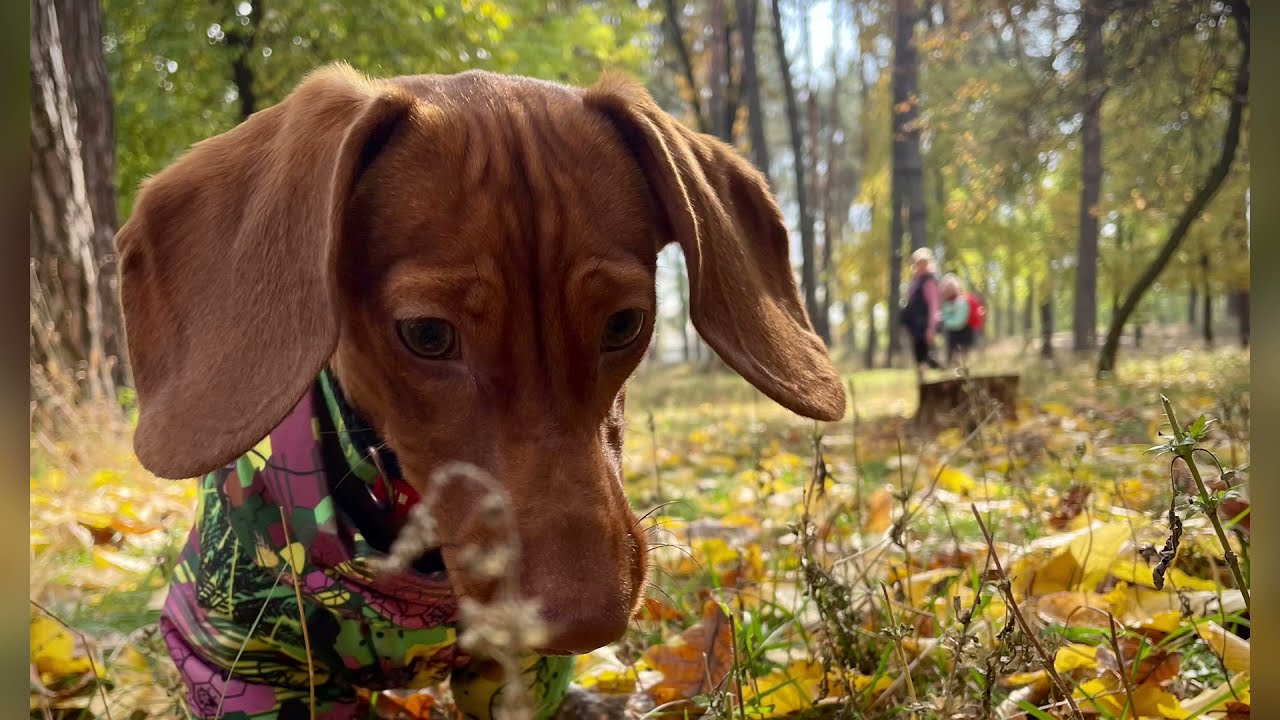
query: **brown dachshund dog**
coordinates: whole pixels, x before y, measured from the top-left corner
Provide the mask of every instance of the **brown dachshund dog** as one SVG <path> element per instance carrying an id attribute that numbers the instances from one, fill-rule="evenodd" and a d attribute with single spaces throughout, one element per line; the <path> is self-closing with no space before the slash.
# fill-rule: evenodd
<path id="1" fill-rule="evenodd" d="M 789 261 L 787 229 L 764 178 L 727 145 L 682 127 L 633 82 L 611 77 L 586 90 L 484 72 L 371 80 L 342 65 L 314 72 L 285 100 L 195 148 L 145 184 L 132 217 L 119 234 L 123 304 L 140 409 L 134 447 L 144 466 L 164 478 L 196 477 L 232 462 L 267 437 L 328 367 L 350 402 L 397 457 L 405 480 L 421 490 L 439 465 L 459 460 L 479 466 L 501 482 L 513 503 L 521 552 L 520 590 L 540 603 L 552 633 L 542 653 L 588 652 L 621 637 L 646 585 L 646 541 L 624 494 L 621 469 L 626 382 L 645 354 L 654 329 L 656 253 L 669 242 L 678 242 L 687 262 L 693 324 L 724 362 L 776 402 L 805 417 L 834 422 L 846 410 L 842 384 L 801 303 Z M 493 587 L 466 574 L 454 552 L 483 532 L 471 516 L 477 497 L 465 485 L 455 483 L 432 508 L 454 592 L 484 599 Z"/>

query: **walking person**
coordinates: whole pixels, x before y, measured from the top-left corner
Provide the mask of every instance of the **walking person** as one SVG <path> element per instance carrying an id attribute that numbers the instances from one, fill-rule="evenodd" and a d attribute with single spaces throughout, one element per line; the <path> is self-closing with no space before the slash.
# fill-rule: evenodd
<path id="1" fill-rule="evenodd" d="M 933 345 L 936 332 L 941 320 L 939 286 L 932 252 L 927 248 L 919 248 L 911 254 L 913 276 L 908 287 L 906 303 L 900 312 L 900 323 L 905 329 L 910 339 L 919 382 L 923 382 L 923 371 L 925 367 L 936 369 L 942 367 L 933 356 Z"/>
<path id="2" fill-rule="evenodd" d="M 940 286 L 942 327 L 945 334 L 947 352 L 946 361 L 947 366 L 955 366 L 958 355 L 961 363 L 966 362 L 966 355 L 975 343 L 974 298 L 964 290 L 960 279 L 954 274 L 948 274 L 942 278 Z"/>

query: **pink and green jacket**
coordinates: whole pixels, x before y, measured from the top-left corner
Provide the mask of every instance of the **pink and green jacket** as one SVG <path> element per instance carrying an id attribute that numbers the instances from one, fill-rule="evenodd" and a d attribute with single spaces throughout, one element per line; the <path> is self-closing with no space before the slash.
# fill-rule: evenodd
<path id="1" fill-rule="evenodd" d="M 347 406 L 336 383 L 323 371 L 313 389 L 261 443 L 229 465 L 202 479 L 196 521 L 176 568 L 160 624 L 169 650 L 187 686 L 193 717 L 232 720 L 309 718 L 309 671 L 297 597 L 301 595 L 317 692 L 316 719 L 343 720 L 357 716 L 356 689 L 426 688 L 449 679 L 457 706 L 467 717 L 488 718 L 502 684 L 496 665 L 468 657 L 457 645 L 458 606 L 438 552 L 401 574 L 375 572 L 371 561 L 380 556 L 389 539 L 374 537 L 389 524 L 376 514 L 402 515 L 418 498 L 401 479 L 393 455 L 381 455 L 386 479 L 360 450 L 364 423 Z M 568 657 L 529 657 L 524 680 L 532 688 L 537 718 L 553 717 L 567 689 L 574 662 Z"/>

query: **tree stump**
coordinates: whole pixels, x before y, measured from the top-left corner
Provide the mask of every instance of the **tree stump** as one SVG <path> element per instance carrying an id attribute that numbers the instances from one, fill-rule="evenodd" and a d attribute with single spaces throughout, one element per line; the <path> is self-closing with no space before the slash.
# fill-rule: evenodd
<path id="1" fill-rule="evenodd" d="M 959 427 L 970 433 L 981 422 L 994 412 L 1003 419 L 1016 420 L 1016 409 L 1019 375 L 1010 374 L 993 376 L 966 376 L 919 384 L 919 404 L 914 420 L 917 429 L 933 432 L 947 428 Z"/>

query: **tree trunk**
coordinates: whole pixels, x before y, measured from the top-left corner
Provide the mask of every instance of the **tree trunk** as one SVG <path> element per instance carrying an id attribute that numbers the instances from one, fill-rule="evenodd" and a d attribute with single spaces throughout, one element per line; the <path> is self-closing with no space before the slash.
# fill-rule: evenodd
<path id="1" fill-rule="evenodd" d="M 679 317 L 678 322 L 681 347 L 681 358 L 686 365 L 693 362 L 693 352 L 690 335 L 691 310 L 689 296 L 687 276 L 687 266 L 683 252 L 677 252 L 673 257 L 676 266 L 675 278 L 676 290 L 680 303 Z"/>
<path id="2" fill-rule="evenodd" d="M 832 28 L 832 83 L 826 127 L 826 171 L 823 180 L 823 200 L 822 205 L 824 232 L 822 254 L 820 313 L 823 327 L 819 333 L 830 347 L 832 343 L 830 324 L 831 295 L 834 278 L 833 258 L 835 246 L 841 239 L 848 208 L 845 192 L 837 193 L 837 179 L 842 179 L 845 166 L 842 160 L 843 137 L 839 104 L 841 88 L 839 62 L 841 44 L 840 23 L 835 21 Z"/>
<path id="3" fill-rule="evenodd" d="M 904 197 L 904 208 L 907 213 L 907 229 L 910 234 L 910 247 L 912 251 L 927 246 L 926 212 L 923 182 L 923 164 L 920 147 L 918 71 L 919 61 L 914 35 L 917 18 L 917 0 L 896 0 L 897 15 L 895 23 L 893 86 L 893 169 L 898 178 L 898 189 Z"/>
<path id="4" fill-rule="evenodd" d="M 1196 326 L 1197 316 L 1198 292 L 1193 280 L 1189 289 L 1188 298 L 1188 318 L 1187 322 L 1189 327 L 1194 330 Z"/>
<path id="5" fill-rule="evenodd" d="M 1034 316 L 1035 307 L 1034 302 L 1034 286 L 1032 281 L 1028 279 L 1026 284 L 1027 288 L 1027 295 L 1024 307 L 1023 320 L 1023 333 L 1026 343 L 1030 343 L 1033 334 Z"/>
<path id="6" fill-rule="evenodd" d="M 690 98 L 690 106 L 693 112 L 698 132 L 709 133 L 707 120 L 702 108 L 698 86 L 694 74 L 690 53 L 684 39 L 683 32 L 679 23 L 680 10 L 676 0 L 666 0 L 662 23 L 669 41 L 674 46 L 680 66 L 681 77 L 687 82 Z"/>
<path id="7" fill-rule="evenodd" d="M 1084 98 L 1082 116 L 1082 190 L 1073 319 L 1073 349 L 1077 352 L 1091 352 L 1096 346 L 1099 204 L 1103 174 L 1102 155 L 1101 106 L 1105 94 L 1103 28 L 1106 18 L 1105 0 L 1084 0 L 1082 11 L 1082 32 L 1084 39 Z"/>
<path id="8" fill-rule="evenodd" d="M 799 109 L 784 40 L 779 0 L 771 0 L 774 37 L 783 85 L 789 134 L 792 150 L 801 238 L 802 258 L 801 282 L 807 314 L 813 322 L 820 312 L 817 303 L 816 288 L 814 223 L 806 189 L 805 160 L 803 150 L 803 136 Z"/>
<path id="9" fill-rule="evenodd" d="M 707 0 L 707 23 L 710 29 L 708 74 L 707 83 L 709 93 L 708 102 L 709 119 L 712 133 L 723 140 L 729 141 L 732 137 L 732 119 L 727 116 L 728 100 L 727 92 L 729 73 L 729 30 L 725 17 L 724 0 Z"/>
<path id="10" fill-rule="evenodd" d="M 30 344 L 32 371 L 37 364 L 74 382 L 81 396 L 114 399 L 116 386 L 129 383 L 122 321 L 118 305 L 118 280 L 113 238 L 116 228 L 113 109 L 101 43 L 102 19 L 98 0 L 33 0 L 31 8 L 30 84 L 31 192 L 30 221 Z"/>
<path id="11" fill-rule="evenodd" d="M 887 339 L 886 366 L 891 367 L 900 341 L 900 333 L 896 332 L 897 324 L 895 316 L 901 304 L 900 290 L 903 261 L 903 237 L 902 200 L 895 190 L 891 190 L 890 245 L 888 274 L 889 280 L 888 304 L 889 312 L 888 324 L 890 329 Z M 892 183 L 896 188 L 896 173 Z"/>
<path id="12" fill-rule="evenodd" d="M 1202 336 L 1206 347 L 1212 347 L 1214 339 L 1213 318 L 1213 298 L 1211 290 L 1210 271 L 1210 259 L 1206 252 L 1200 256 L 1200 265 L 1203 284 Z"/>
<path id="13" fill-rule="evenodd" d="M 852 300 L 849 300 L 844 303 L 845 331 L 845 355 L 851 359 L 856 356 L 857 348 L 856 334 L 857 328 L 854 312 L 854 306 Z"/>
<path id="14" fill-rule="evenodd" d="M 894 27 L 894 43 L 891 128 L 892 149 L 890 249 L 889 257 L 890 313 L 896 312 L 900 298 L 899 290 L 904 252 L 903 231 L 909 231 L 911 250 L 925 246 L 925 211 L 923 199 L 923 178 L 919 142 L 918 113 L 918 57 L 914 40 L 914 32 L 917 19 L 916 0 L 897 0 Z M 890 331 L 887 357 L 890 364 L 899 342 L 899 333 Z M 909 218 L 904 221 L 904 212 Z"/>
<path id="15" fill-rule="evenodd" d="M 864 360 L 864 364 L 866 368 L 870 369 L 875 367 L 875 357 L 878 340 L 875 316 L 875 304 L 868 301 L 867 322 L 867 333 Z"/>
<path id="16" fill-rule="evenodd" d="M 1014 277 L 1009 277 L 1007 288 L 1006 311 L 1006 322 L 1007 334 L 1010 338 L 1017 334 L 1016 306 L 1016 291 Z"/>
<path id="17" fill-rule="evenodd" d="M 1234 91 L 1229 100 L 1229 115 L 1219 160 L 1185 209 L 1156 257 L 1129 291 L 1120 311 L 1120 321 L 1109 332 L 1099 358 L 1098 375 L 1114 371 L 1120 336 L 1118 329 L 1132 312 L 1174 255 L 1194 221 L 1217 192 L 1230 170 L 1238 146 L 1244 108 L 1248 100 L 1250 44 L 1249 32 L 1250 10 L 1248 3 L 1243 0 L 1237 0 L 1231 4 L 1242 53 L 1236 75 Z M 1205 317 L 1205 328 L 1211 328 L 1210 318 Z"/>
<path id="18" fill-rule="evenodd" d="M 1048 359 L 1053 357 L 1052 337 L 1054 332 L 1054 314 L 1053 299 L 1051 293 L 1040 303 L 1041 342 L 1040 355 L 1044 358 Z"/>
<path id="19" fill-rule="evenodd" d="M 1250 294 L 1248 290 L 1237 291 L 1234 295 L 1236 311 L 1236 315 L 1238 323 L 1238 337 L 1242 348 L 1248 348 L 1250 341 Z"/>
<path id="20" fill-rule="evenodd" d="M 769 159 L 759 77 L 757 64 L 755 41 L 759 4 L 759 0 L 737 0 L 737 18 L 743 53 L 741 87 L 748 106 L 748 126 L 751 154 L 754 164 L 769 179 Z"/>
<path id="21" fill-rule="evenodd" d="M 242 119 L 246 119 L 258 109 L 256 78 L 250 63 L 255 52 L 257 31 L 263 14 L 263 0 L 254 0 L 249 6 L 249 12 L 246 18 L 248 22 L 242 26 L 237 23 L 226 23 L 226 46 L 240 49 L 232 61 L 232 79 L 237 91 Z"/>
<path id="22" fill-rule="evenodd" d="M 809 191 L 809 197 L 816 206 L 814 216 L 815 229 L 814 236 L 815 244 L 814 275 L 814 307 L 810 314 L 815 331 L 828 347 L 831 343 L 822 290 L 825 283 L 825 262 L 828 256 L 826 246 L 830 232 L 826 205 L 829 199 L 823 191 L 819 170 L 819 119 L 817 95 L 813 87 L 807 89 L 806 110 L 807 150 L 805 154 L 806 174 Z M 823 248 L 817 248 L 817 230 L 816 226 L 818 216 L 823 219 Z M 820 253 L 822 260 L 815 257 Z"/>

